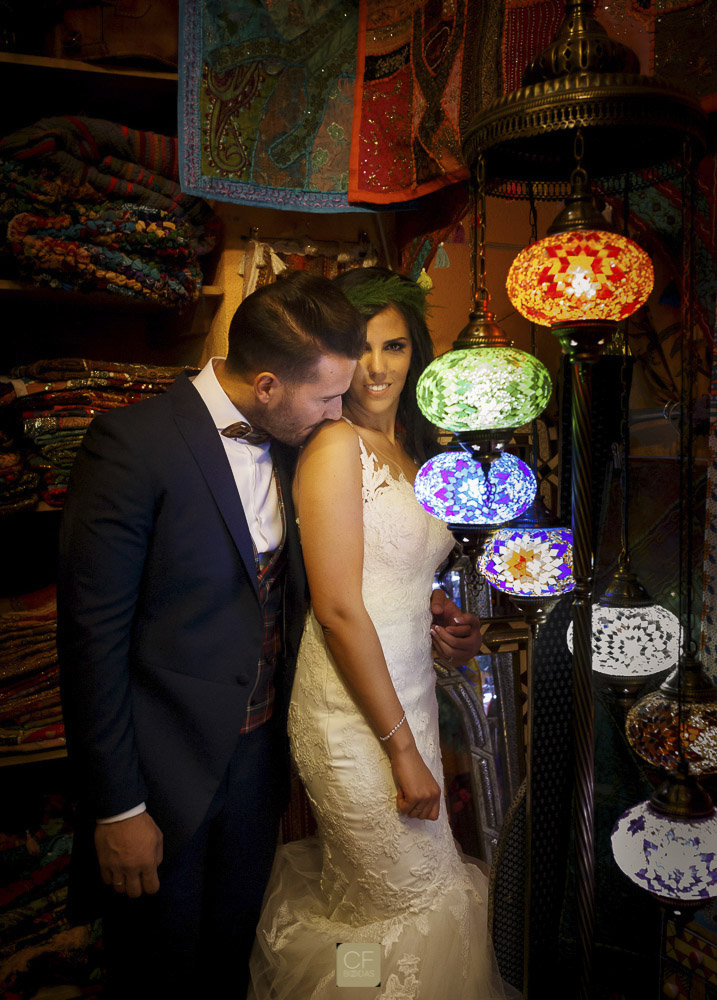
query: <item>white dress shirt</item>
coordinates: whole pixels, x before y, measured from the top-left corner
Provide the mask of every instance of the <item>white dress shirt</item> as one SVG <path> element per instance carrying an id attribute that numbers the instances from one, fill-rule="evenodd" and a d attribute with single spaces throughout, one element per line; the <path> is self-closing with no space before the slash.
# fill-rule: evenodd
<path id="1" fill-rule="evenodd" d="M 280 544 L 282 532 L 281 517 L 269 443 L 261 445 L 249 444 L 245 440 L 219 435 L 226 453 L 239 494 L 256 551 L 259 556 L 272 551 Z M 212 357 L 193 381 L 213 420 L 218 432 L 237 421 L 249 422 L 231 401 L 220 385 L 214 370 L 214 362 L 222 359 Z M 120 814 L 97 820 L 101 824 L 117 822 L 130 818 L 145 811 L 146 805 L 142 803 Z"/>

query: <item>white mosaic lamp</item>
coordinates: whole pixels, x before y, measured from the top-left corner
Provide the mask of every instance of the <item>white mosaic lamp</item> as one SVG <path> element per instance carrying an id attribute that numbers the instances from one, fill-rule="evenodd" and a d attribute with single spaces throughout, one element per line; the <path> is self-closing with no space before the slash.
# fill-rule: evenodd
<path id="1" fill-rule="evenodd" d="M 611 837 L 612 850 L 616 863 L 633 882 L 646 890 L 662 903 L 678 909 L 686 907 L 697 908 L 717 897 L 717 818 L 712 800 L 694 778 L 687 776 L 683 768 L 678 772 L 672 772 L 648 800 L 633 807 L 621 815 L 614 826 Z"/>

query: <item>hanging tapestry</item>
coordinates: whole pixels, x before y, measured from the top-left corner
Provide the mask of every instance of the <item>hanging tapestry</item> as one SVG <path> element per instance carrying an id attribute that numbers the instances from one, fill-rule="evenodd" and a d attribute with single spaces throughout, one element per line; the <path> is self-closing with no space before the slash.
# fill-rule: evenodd
<path id="1" fill-rule="evenodd" d="M 530 60 L 543 51 L 553 40 L 564 17 L 563 0 L 507 0 L 503 34 L 502 57 L 504 93 L 512 92 L 520 87 L 523 73 Z"/>
<path id="2" fill-rule="evenodd" d="M 482 3 L 459 0 L 446 4 L 409 0 L 388 4 L 379 0 L 362 0 L 359 10 L 359 39 L 355 104 L 351 149 L 349 200 L 380 205 L 407 202 L 468 177 L 462 158 L 460 128 L 475 104 L 474 78 L 476 67 L 473 57 L 483 16 Z"/>
<path id="3" fill-rule="evenodd" d="M 348 176 L 358 19 L 356 4 L 349 0 L 276 0 L 259 4 L 256 0 L 182 0 L 180 19 L 179 141 L 183 190 L 197 195 L 265 207 L 320 212 L 348 211 Z"/>

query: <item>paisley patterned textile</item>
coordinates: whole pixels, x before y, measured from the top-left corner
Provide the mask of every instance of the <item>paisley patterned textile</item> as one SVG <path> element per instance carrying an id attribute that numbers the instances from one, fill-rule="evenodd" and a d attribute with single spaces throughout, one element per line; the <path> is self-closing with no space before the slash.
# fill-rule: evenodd
<path id="1" fill-rule="evenodd" d="M 312 3 L 295 0 L 259 4 L 251 0 L 226 0 L 222 3 L 183 1 L 180 13 L 180 76 L 179 131 L 182 184 L 184 191 L 221 200 L 300 211 L 348 211 L 347 190 L 358 18 L 356 4 L 348 0 L 322 0 Z"/>
<path id="2" fill-rule="evenodd" d="M 454 844 L 444 804 L 437 822 L 410 819 L 396 811 L 396 790 L 387 754 L 351 697 L 328 650 L 316 617 L 308 614 L 289 714 L 292 753 L 318 821 L 319 835 L 280 847 L 268 889 L 252 960 L 253 997 L 259 1000 L 311 997 L 315 1000 L 336 996 L 336 944 L 350 942 L 381 943 L 381 989 L 365 988 L 357 996 L 402 1000 L 443 996 L 453 1000 L 504 997 L 486 930 L 486 880 L 476 867 L 463 861 Z M 422 755 L 438 782 L 443 783 L 438 727 L 438 710 L 431 650 L 429 601 L 434 571 L 454 542 L 444 525 L 424 512 L 415 499 L 412 486 L 402 475 L 397 480 L 360 439 L 364 530 L 363 600 L 379 636 L 391 676 Z"/>

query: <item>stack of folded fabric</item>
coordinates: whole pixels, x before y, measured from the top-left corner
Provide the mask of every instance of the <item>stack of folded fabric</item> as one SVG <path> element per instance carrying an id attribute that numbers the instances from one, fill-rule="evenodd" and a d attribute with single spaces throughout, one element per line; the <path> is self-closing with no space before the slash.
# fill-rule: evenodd
<path id="1" fill-rule="evenodd" d="M 194 301 L 202 288 L 199 256 L 210 251 L 216 241 L 217 221 L 204 201 L 182 193 L 178 182 L 177 139 L 140 131 L 102 120 L 64 116 L 45 119 L 0 141 L 0 222 L 7 223 L 1 266 L 6 276 L 20 276 L 61 289 L 102 290 L 176 307 Z"/>
<path id="2" fill-rule="evenodd" d="M 29 466 L 19 441 L 20 434 L 11 427 L 0 427 L 0 515 L 13 513 L 34 507 L 38 499 L 40 478 L 39 473 Z M 11 384 L 0 382 L 0 413 L 4 404 L 12 402 L 15 397 Z"/>
<path id="3" fill-rule="evenodd" d="M 56 636 L 57 619 L 55 589 L 48 587 L 34 593 L 0 601 L 0 757 L 20 753 L 27 753 L 63 747 L 65 739 L 60 702 Z"/>
<path id="4" fill-rule="evenodd" d="M 100 986 L 99 953 L 96 945 L 97 931 L 89 926 L 70 927 L 65 914 L 72 834 L 69 803 L 61 793 L 44 796 L 42 814 L 26 829 L 2 828 L 0 834 L 0 995 L 13 1000 L 22 1000 L 36 995 L 40 989 L 52 987 L 63 995 L 81 996 L 87 1000 L 98 995 Z M 77 988 L 70 991 L 69 984 Z"/>
<path id="5" fill-rule="evenodd" d="M 11 425 L 20 426 L 24 444 L 32 449 L 25 461 L 25 474 L 41 477 L 38 496 L 51 506 L 62 506 L 72 464 L 85 432 L 95 415 L 106 410 L 130 404 L 166 390 L 182 369 L 178 367 L 99 362 L 75 358 L 61 358 L 17 367 L 11 373 L 9 381 L 0 384 L 1 388 L 12 387 L 0 397 L 0 407 L 5 403 L 12 411 Z M 9 487 L 10 498 L 6 509 L 18 509 L 22 499 Z M 3 509 L 3 494 L 0 488 L 0 513 Z M 0 449 L 0 464 L 3 453 Z"/>

